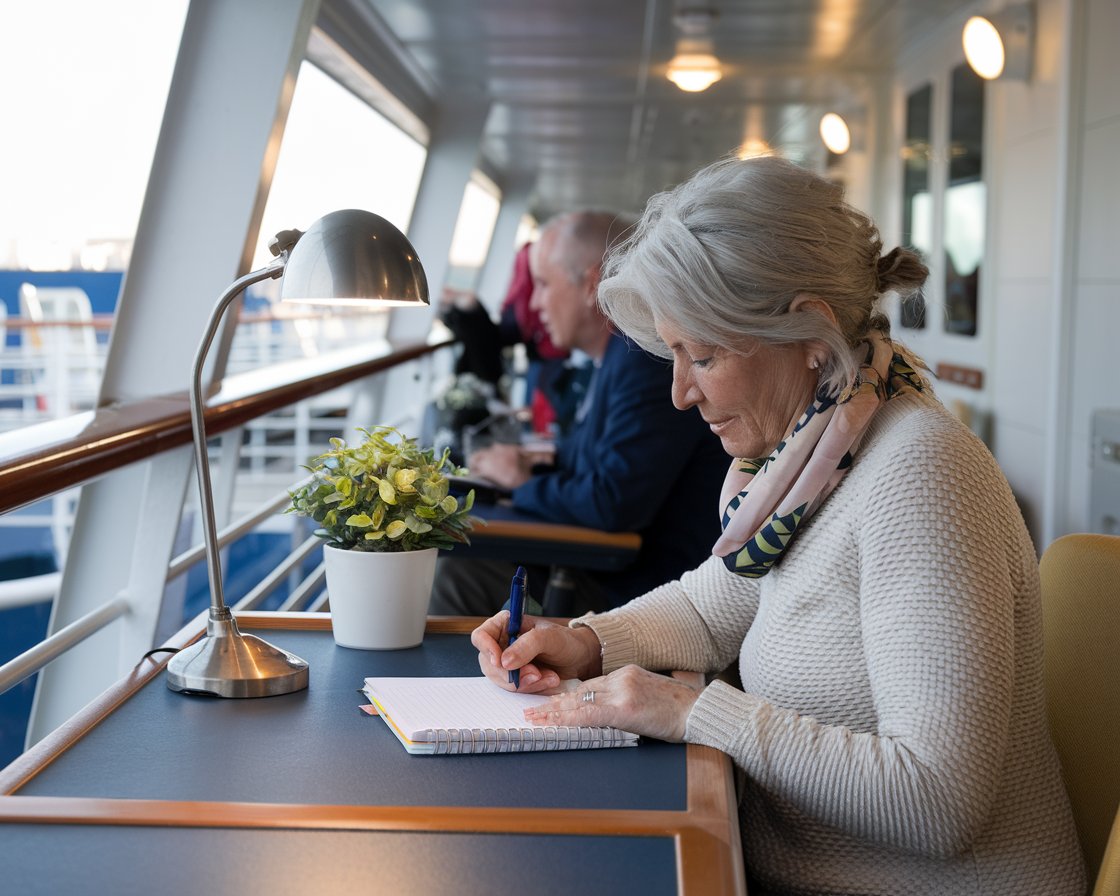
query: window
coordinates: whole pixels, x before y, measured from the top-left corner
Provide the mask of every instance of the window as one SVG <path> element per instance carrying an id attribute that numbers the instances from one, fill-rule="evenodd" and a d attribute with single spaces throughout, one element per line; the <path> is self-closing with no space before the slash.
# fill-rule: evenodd
<path id="1" fill-rule="evenodd" d="M 5 124 L 0 184 L 5 213 L 0 218 L 0 267 L 27 271 L 63 270 L 120 271 L 127 266 L 186 14 L 187 0 L 103 0 L 97 3 L 39 0 L 0 6 L 0 33 L 6 36 L 0 58 L 0 118 Z"/>
<path id="2" fill-rule="evenodd" d="M 312 63 L 302 62 L 262 220 L 253 266 L 260 269 L 273 259 L 266 245 L 277 232 L 291 228 L 305 230 L 321 216 L 339 209 L 356 208 L 374 212 L 407 232 L 426 157 L 426 149 Z M 384 338 L 389 312 L 279 304 L 280 280 L 268 280 L 250 287 L 243 300 L 243 317 L 230 352 L 229 371 L 234 372 L 296 357 L 315 355 L 339 346 Z"/>
<path id="3" fill-rule="evenodd" d="M 403 232 L 407 231 L 426 156 L 426 149 L 314 65 L 305 61 L 301 66 L 263 219 L 253 267 L 260 267 L 272 260 L 266 244 L 278 231 L 294 228 L 304 230 L 322 215 L 339 209 L 354 208 L 369 210 L 389 220 Z"/>
<path id="4" fill-rule="evenodd" d="M 186 15 L 187 0 L 103 0 L 97 3 L 39 0 L 0 5 L 0 121 L 4 126 L 0 171 L 0 379 L 5 395 L 0 404 L 0 427 L 13 428 L 93 406 L 100 383 L 111 323 L 130 256 Z"/>
<path id="5" fill-rule="evenodd" d="M 930 188 L 932 85 L 927 84 L 909 95 L 906 104 L 906 123 L 905 142 L 902 149 L 903 171 L 902 245 L 915 249 L 928 264 L 932 251 L 932 208 Z M 925 298 L 920 294 L 914 294 L 902 302 L 900 313 L 902 327 L 922 330 L 925 326 Z"/>
<path id="6" fill-rule="evenodd" d="M 945 328 L 947 332 L 975 337 L 978 327 L 979 278 L 985 250 L 985 227 L 986 193 L 982 169 L 984 102 L 984 81 L 965 63 L 953 69 L 950 82 L 949 168 L 944 210 L 944 246 Z"/>
<path id="7" fill-rule="evenodd" d="M 500 206 L 499 190 L 491 181 L 476 170 L 465 188 L 449 252 L 449 264 L 446 287 L 468 291 L 474 290 L 488 253 Z"/>

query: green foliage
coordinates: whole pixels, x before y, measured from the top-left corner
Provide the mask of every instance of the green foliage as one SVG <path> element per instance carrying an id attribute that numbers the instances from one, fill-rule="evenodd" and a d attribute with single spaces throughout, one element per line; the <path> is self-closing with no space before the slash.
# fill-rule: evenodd
<path id="1" fill-rule="evenodd" d="M 359 429 L 365 440 L 352 448 L 339 438 L 330 439 L 332 449 L 317 457 L 306 467 L 313 475 L 309 482 L 291 493 L 292 504 L 287 510 L 307 516 L 320 525 L 315 534 L 337 547 L 350 550 L 394 552 L 453 547 L 458 543 L 469 543 L 468 533 L 477 520 L 469 515 L 474 499 L 473 489 L 461 500 L 450 494 L 447 476 L 465 472 L 450 462 L 448 449 L 438 459 L 433 449 L 422 449 L 392 426 L 375 426 L 371 430 Z"/>

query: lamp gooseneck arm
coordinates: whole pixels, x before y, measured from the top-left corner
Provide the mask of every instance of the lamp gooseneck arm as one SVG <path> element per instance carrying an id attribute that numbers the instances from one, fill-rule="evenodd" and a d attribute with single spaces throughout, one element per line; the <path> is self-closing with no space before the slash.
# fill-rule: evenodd
<path id="1" fill-rule="evenodd" d="M 274 279 L 282 275 L 287 259 L 286 251 L 268 266 L 249 273 L 236 280 L 220 298 L 212 311 L 195 356 L 190 391 L 190 404 L 196 468 L 211 597 L 210 618 L 228 617 L 229 611 L 224 602 L 220 556 L 209 465 L 206 446 L 205 403 L 202 388 L 202 375 L 207 355 L 225 312 L 232 301 L 249 285 L 267 279 Z"/>

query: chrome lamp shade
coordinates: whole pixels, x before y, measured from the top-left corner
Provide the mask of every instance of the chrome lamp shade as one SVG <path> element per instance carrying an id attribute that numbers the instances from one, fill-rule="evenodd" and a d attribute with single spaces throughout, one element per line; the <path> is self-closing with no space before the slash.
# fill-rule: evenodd
<path id="1" fill-rule="evenodd" d="M 362 210 L 342 210 L 328 214 L 317 221 L 299 238 L 286 267 L 281 292 L 283 301 L 335 304 L 427 305 L 429 301 L 427 279 L 414 249 L 405 236 L 392 224 L 380 216 Z"/>
<path id="2" fill-rule="evenodd" d="M 305 234 L 297 230 L 283 231 L 269 245 L 277 260 L 238 279 L 226 290 L 213 309 L 195 357 L 190 390 L 192 429 L 211 598 L 206 636 L 175 654 L 168 663 L 167 686 L 174 691 L 232 698 L 272 696 L 302 690 L 308 686 L 309 670 L 306 661 L 253 635 L 243 635 L 224 600 L 220 555 L 206 442 L 205 411 L 202 378 L 205 361 L 226 309 L 245 287 L 259 281 L 284 276 L 281 292 L 283 300 L 321 303 L 426 306 L 429 301 L 426 277 L 412 245 L 394 225 L 373 213 L 357 210 L 344 210 L 328 214 L 314 223 Z"/>

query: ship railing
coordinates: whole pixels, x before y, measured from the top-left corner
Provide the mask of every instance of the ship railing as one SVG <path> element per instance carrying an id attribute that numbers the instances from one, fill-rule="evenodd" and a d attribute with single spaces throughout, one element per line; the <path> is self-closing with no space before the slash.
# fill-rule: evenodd
<path id="1" fill-rule="evenodd" d="M 0 434 L 0 516 L 86 483 L 110 472 L 192 442 L 189 403 L 185 392 L 104 407 Z M 437 336 L 427 341 L 395 346 L 385 342 L 299 359 L 226 377 L 219 392 L 209 400 L 205 414 L 208 437 L 233 435 L 235 468 L 245 426 L 267 415 L 360 382 L 375 387 L 389 372 L 415 362 L 420 366 L 410 379 L 414 411 L 420 407 L 431 390 L 434 354 L 455 342 L 451 338 Z M 53 660 L 129 612 L 129 602 L 123 595 L 110 595 L 104 602 L 0 667 L 0 694 L 37 672 Z M 321 565 L 302 578 L 298 571 L 319 542 L 313 537 L 300 541 L 278 566 L 232 607 L 236 610 L 258 608 L 285 580 L 293 586 L 281 609 L 314 611 L 323 605 Z M 297 484 L 291 475 L 285 489 L 262 502 L 219 531 L 219 543 L 223 548 L 275 516 L 288 503 L 288 489 Z M 33 577 L 22 590 L 8 582 L 0 591 L 0 610 L 56 594 L 62 574 Z M 175 556 L 168 565 L 166 582 L 177 578 L 205 556 L 201 539 L 195 546 Z M 339 432 L 347 422 L 337 418 Z M 399 425 L 405 420 L 383 420 Z"/>

